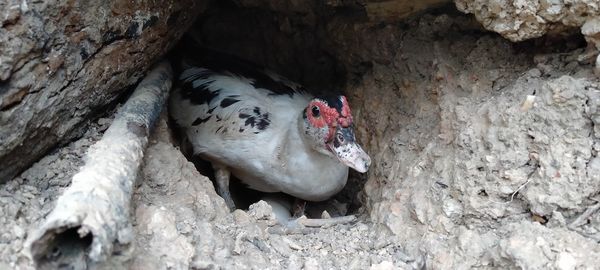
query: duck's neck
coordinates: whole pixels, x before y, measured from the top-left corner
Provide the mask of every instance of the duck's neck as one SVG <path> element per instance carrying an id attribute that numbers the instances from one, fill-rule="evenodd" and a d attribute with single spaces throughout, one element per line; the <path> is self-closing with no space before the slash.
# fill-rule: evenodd
<path id="1" fill-rule="evenodd" d="M 302 113 L 300 113 L 298 117 L 295 118 L 296 123 L 291 123 L 290 128 L 283 137 L 279 148 L 279 157 L 286 157 L 289 159 L 300 158 L 300 155 L 305 155 L 305 158 L 308 158 L 314 161 L 333 160 L 328 154 L 325 149 L 318 149 L 323 147 L 320 147 L 315 144 L 310 137 L 306 135 L 306 127 Z"/>
<path id="2" fill-rule="evenodd" d="M 315 149 L 315 145 L 312 141 L 310 137 L 305 135 L 304 120 L 301 115 L 296 119 L 296 123 L 292 123 L 286 134 L 282 136 L 282 140 L 278 148 L 277 158 L 280 163 L 283 174 L 287 177 L 286 189 L 282 192 L 301 198 L 308 200 L 319 201 L 328 198 L 340 190 L 346 183 L 348 168 L 342 164 L 334 157 Z"/>

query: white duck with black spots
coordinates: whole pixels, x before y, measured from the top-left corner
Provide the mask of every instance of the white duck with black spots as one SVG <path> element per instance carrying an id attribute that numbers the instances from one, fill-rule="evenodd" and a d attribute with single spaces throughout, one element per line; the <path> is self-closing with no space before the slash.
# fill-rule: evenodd
<path id="1" fill-rule="evenodd" d="M 282 192 L 306 201 L 321 201 L 330 198 L 345 186 L 348 176 L 348 166 L 360 172 L 366 172 L 370 164 L 370 159 L 355 139 L 351 111 L 346 97 L 340 95 L 315 97 L 307 93 L 301 86 L 251 63 L 225 55 L 218 55 L 218 59 L 194 64 L 183 62 L 183 70 L 170 99 L 170 114 L 193 147 L 194 154 L 210 161 L 215 169 L 218 193 L 223 197 L 230 208 L 236 208 L 229 192 L 229 179 L 231 173 L 252 189 L 264 192 Z"/>

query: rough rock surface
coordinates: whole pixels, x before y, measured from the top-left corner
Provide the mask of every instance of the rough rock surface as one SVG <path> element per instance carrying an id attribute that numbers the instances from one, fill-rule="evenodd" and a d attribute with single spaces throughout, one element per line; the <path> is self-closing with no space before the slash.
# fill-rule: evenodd
<path id="1" fill-rule="evenodd" d="M 458 9 L 464 12 L 474 14 L 478 21 L 480 21 L 486 29 L 499 33 L 512 41 L 520 41 L 541 36 L 549 32 L 565 30 L 567 28 L 578 28 L 587 23 L 590 23 L 600 17 L 600 3 L 595 0 L 557 0 L 523 1 L 485 0 L 454 0 Z"/>
<path id="2" fill-rule="evenodd" d="M 387 62 L 373 64 L 356 85 L 350 85 L 349 91 L 360 105 L 362 124 L 359 133 L 368 142 L 367 150 L 379 149 L 374 156 L 376 161 L 365 187 L 367 208 L 372 220 L 385 225 L 407 249 L 416 252 L 422 251 L 427 265 L 434 268 L 455 269 L 460 267 L 539 268 L 574 269 L 559 267 L 563 256 L 573 256 L 572 267 L 591 268 L 599 263 L 598 224 L 588 224 L 589 228 L 576 228 L 582 235 L 567 229 L 567 225 L 590 206 L 597 204 L 600 182 L 597 153 L 600 139 L 597 128 L 600 87 L 599 80 L 592 74 L 590 65 L 581 66 L 576 59 L 581 50 L 564 55 L 550 54 L 522 49 L 490 35 L 480 34 L 461 35 L 465 32 L 474 31 L 464 19 L 442 16 L 426 17 L 409 24 L 409 30 L 398 36 L 394 28 L 352 30 L 358 40 L 351 42 L 339 31 L 337 51 L 342 56 L 373 39 L 380 38 L 379 55 L 386 55 Z M 348 65 L 368 59 L 369 55 L 358 53 L 358 57 L 347 61 Z M 537 243 L 522 245 L 527 239 L 539 239 Z M 382 114 L 371 108 L 384 108 Z"/>
<path id="3" fill-rule="evenodd" d="M 579 30 L 583 34 L 589 45 L 590 50 L 581 54 L 580 60 L 595 63 L 596 75 L 600 76 L 600 3 L 596 0 L 556 0 L 522 1 L 486 0 L 455 0 L 456 7 L 463 12 L 474 14 L 478 21 L 487 29 L 498 33 L 512 41 L 521 41 L 542 36 L 547 33 L 556 35 L 573 33 Z"/>
<path id="4" fill-rule="evenodd" d="M 597 123 L 600 85 L 591 65 L 580 61 L 582 43 L 576 39 L 554 40 L 537 40 L 516 45 L 484 31 L 474 20 L 454 14 L 428 15 L 399 24 L 373 24 L 360 13 L 335 11 L 332 16 L 307 15 L 291 21 L 284 10 L 271 10 L 268 6 L 262 11 L 219 13 L 199 26 L 207 45 L 224 49 L 277 68 L 285 74 L 320 89 L 344 89 L 349 96 L 357 122 L 357 133 L 375 161 L 364 187 L 364 207 L 378 230 L 385 231 L 413 257 L 422 259 L 432 269 L 455 269 L 459 267 L 534 268 L 538 266 L 561 269 L 591 268 L 598 263 L 600 226 L 596 211 L 580 222 L 575 222 L 588 208 L 593 210 L 599 199 L 600 185 L 597 153 L 599 146 Z M 231 19 L 236 16 L 257 20 L 262 34 Z M 223 29 L 239 29 L 224 40 L 216 35 Z M 543 239 L 530 245 L 522 245 L 523 238 Z M 306 65 L 295 65 L 298 54 Z M 280 51 L 274 57 L 273 48 L 287 48 Z M 258 20 L 253 15 L 274 19 Z M 322 67 L 334 67 L 324 72 Z"/>
<path id="5" fill-rule="evenodd" d="M 158 59 L 185 31 L 203 6 L 204 1 L 135 2 L 121 1 L 33 1 L 10 0 L 0 2 L 0 165 L 0 183 L 7 181 L 45 154 L 58 143 L 81 134 L 89 119 L 115 100 L 124 89 L 137 81 L 150 65 Z"/>

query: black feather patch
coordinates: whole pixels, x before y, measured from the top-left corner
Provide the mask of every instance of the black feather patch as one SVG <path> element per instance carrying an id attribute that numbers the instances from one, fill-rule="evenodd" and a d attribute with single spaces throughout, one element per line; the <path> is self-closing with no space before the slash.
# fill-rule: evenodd
<path id="1" fill-rule="evenodd" d="M 260 107 L 254 107 L 251 114 L 249 113 L 244 112 L 240 112 L 238 116 L 241 119 L 245 119 L 244 124 L 245 127 L 250 126 L 251 128 L 255 128 L 259 130 L 260 131 L 265 130 L 270 124 L 269 113 L 262 113 Z"/>
<path id="2" fill-rule="evenodd" d="M 220 104 L 220 107 L 225 108 L 240 101 L 240 100 L 228 97 L 222 100 Z"/>
<path id="3" fill-rule="evenodd" d="M 251 84 L 256 88 L 261 88 L 270 91 L 269 95 L 288 95 L 291 97 L 298 92 L 303 91 L 302 88 L 296 89 L 292 86 L 287 84 L 284 80 L 275 79 L 267 74 L 264 67 L 230 54 L 210 50 L 206 48 L 199 48 L 196 55 L 187 57 L 186 61 L 191 62 L 196 66 L 208 69 L 206 77 L 217 74 L 230 76 L 231 73 L 251 80 Z"/>
<path id="4" fill-rule="evenodd" d="M 269 126 L 270 122 L 267 114 L 266 118 L 263 118 L 259 120 L 257 124 L 257 128 L 260 130 L 264 130 Z"/>
<path id="5" fill-rule="evenodd" d="M 182 97 L 189 100 L 193 104 L 197 105 L 208 104 L 215 98 L 219 95 L 220 90 L 216 90 L 212 91 L 207 87 L 215 81 L 213 79 L 212 81 L 208 81 L 196 87 L 193 86 L 193 82 L 187 82 L 183 83 L 182 88 Z"/>
<path id="6" fill-rule="evenodd" d="M 209 117 L 204 118 L 200 118 L 200 117 L 196 119 L 195 120 L 192 124 L 192 126 L 196 126 L 207 121 L 211 118 L 211 115 L 207 116 Z"/>
<path id="7" fill-rule="evenodd" d="M 254 127 L 256 122 L 255 117 L 250 117 L 246 118 L 245 122 L 245 126 L 249 126 Z"/>

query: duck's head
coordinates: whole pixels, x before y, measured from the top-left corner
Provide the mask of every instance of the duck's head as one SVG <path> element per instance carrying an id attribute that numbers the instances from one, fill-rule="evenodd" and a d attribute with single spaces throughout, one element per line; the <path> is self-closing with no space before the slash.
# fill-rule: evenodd
<path id="1" fill-rule="evenodd" d="M 353 121 L 349 105 L 345 96 L 332 96 L 328 97 L 318 97 L 311 100 L 303 113 L 303 126 L 307 141 L 312 145 L 313 149 L 323 154 L 337 158 L 342 163 L 362 173 L 366 172 L 371 162 L 370 158 L 356 141 L 354 133 Z"/>

